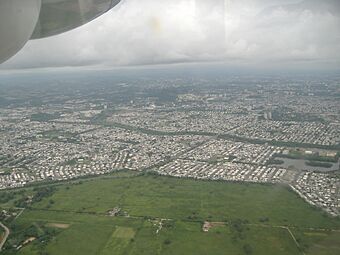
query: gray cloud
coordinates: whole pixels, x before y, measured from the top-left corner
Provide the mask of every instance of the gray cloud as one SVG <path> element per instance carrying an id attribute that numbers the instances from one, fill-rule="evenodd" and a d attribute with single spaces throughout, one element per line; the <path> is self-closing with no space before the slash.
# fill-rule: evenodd
<path id="1" fill-rule="evenodd" d="M 111 66 L 210 61 L 222 61 L 230 64 L 234 63 L 252 65 L 270 65 L 274 64 L 285 66 L 309 63 L 310 66 L 340 68 L 340 0 L 307 0 L 303 1 L 293 0 L 164 0 L 124 0 L 120 5 L 108 13 L 89 24 L 61 35 L 45 39 L 30 41 L 20 53 L 4 64 L 4 68 L 100 65 Z"/>

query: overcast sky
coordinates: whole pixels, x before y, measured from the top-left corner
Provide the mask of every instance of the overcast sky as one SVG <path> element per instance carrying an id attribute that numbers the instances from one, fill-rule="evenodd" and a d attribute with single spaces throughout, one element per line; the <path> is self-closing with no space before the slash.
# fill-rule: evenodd
<path id="1" fill-rule="evenodd" d="M 330 68 L 335 69 L 340 68 L 340 0 L 215 0 L 122 0 L 122 3 L 106 14 L 92 22 L 69 32 L 49 38 L 31 41 L 15 57 L 3 64 L 0 68 L 15 68 L 82 66 L 93 65 L 103 66 L 142 65 L 172 63 L 215 61 L 225 62 L 230 65 L 276 66 L 284 68 L 291 66 L 316 68 L 325 69 Z"/>

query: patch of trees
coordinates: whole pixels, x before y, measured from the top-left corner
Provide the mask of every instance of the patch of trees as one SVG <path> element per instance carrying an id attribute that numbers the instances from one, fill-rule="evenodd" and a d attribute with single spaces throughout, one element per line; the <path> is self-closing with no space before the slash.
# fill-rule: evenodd
<path id="1" fill-rule="evenodd" d="M 273 158 L 272 158 L 266 162 L 268 163 L 266 164 L 271 165 L 280 165 L 284 164 L 284 161 L 282 160 L 277 159 Z"/>
<path id="2" fill-rule="evenodd" d="M 73 165 L 75 165 L 79 162 L 78 161 L 77 159 L 72 159 L 67 161 L 66 160 L 65 165 L 75 166 Z"/>
<path id="3" fill-rule="evenodd" d="M 246 255 L 249 255 L 253 253 L 253 249 L 251 245 L 247 244 L 246 243 L 243 247 L 243 250 Z"/>
<path id="4" fill-rule="evenodd" d="M 13 192 L 1 192 L 0 195 L 0 203 L 6 203 L 11 200 L 14 199 L 15 196 Z"/>
<path id="5" fill-rule="evenodd" d="M 308 161 L 304 163 L 309 166 L 322 167 L 326 168 L 330 168 L 334 165 L 332 163 L 324 162 L 312 161 Z"/>
<path id="6" fill-rule="evenodd" d="M 164 244 L 166 245 L 170 245 L 171 244 L 171 240 L 170 239 L 166 239 L 165 241 L 164 239 Z"/>
<path id="7" fill-rule="evenodd" d="M 10 201 L 15 199 L 16 197 L 20 196 L 24 196 L 26 191 L 23 189 L 24 190 L 15 191 L 1 192 L 0 195 L 0 203 L 6 203 Z M 23 197 L 18 200 L 25 200 L 25 198 Z M 17 201 L 13 202 L 16 203 L 16 202 Z"/>
<path id="8" fill-rule="evenodd" d="M 259 217 L 259 222 L 266 223 L 264 222 L 269 222 L 269 218 L 267 217 L 261 217 L 260 219 Z"/>
<path id="9" fill-rule="evenodd" d="M 237 219 L 229 222 L 229 227 L 232 233 L 232 240 L 235 242 L 239 240 L 244 240 L 246 236 L 246 232 L 249 228 L 244 224 L 246 224 L 249 222 L 246 220 Z"/>
<path id="10" fill-rule="evenodd" d="M 164 228 L 171 229 L 175 227 L 175 221 L 171 220 L 166 220 L 165 222 L 164 220 L 162 224 Z"/>
<path id="11" fill-rule="evenodd" d="M 199 220 L 200 218 L 197 212 L 193 211 L 195 212 L 191 212 L 193 213 L 187 217 L 188 220 L 195 221 Z"/>
<path id="12" fill-rule="evenodd" d="M 28 205 L 28 201 L 27 197 L 22 197 L 20 198 L 15 201 L 14 202 L 14 206 L 16 207 L 23 208 L 27 206 Z"/>
<path id="13" fill-rule="evenodd" d="M 47 121 L 59 118 L 59 114 L 40 113 L 35 113 L 37 114 L 32 114 L 30 118 L 32 122 L 33 121 Z"/>
<path id="14" fill-rule="evenodd" d="M 52 196 L 52 195 L 56 190 L 57 189 L 53 186 L 48 186 L 44 187 L 36 187 L 32 190 L 36 193 L 35 194 L 33 197 L 32 202 L 39 202 L 44 198 Z"/>
<path id="15" fill-rule="evenodd" d="M 0 175 L 10 175 L 12 172 L 13 171 L 9 168 L 5 168 L 1 169 L 0 167 Z M 1 158 L 0 160 L 1 162 Z"/>
<path id="16" fill-rule="evenodd" d="M 24 228 L 20 227 L 14 223 L 10 227 L 12 233 L 9 238 L 5 245 L 5 251 L 9 254 L 13 254 L 10 252 L 15 251 L 15 255 L 17 251 L 16 248 L 21 245 L 30 238 L 36 238 L 32 241 L 32 245 L 40 252 L 43 252 L 45 247 L 52 238 L 56 236 L 59 232 L 54 228 L 45 227 L 43 223 L 34 223 Z"/>

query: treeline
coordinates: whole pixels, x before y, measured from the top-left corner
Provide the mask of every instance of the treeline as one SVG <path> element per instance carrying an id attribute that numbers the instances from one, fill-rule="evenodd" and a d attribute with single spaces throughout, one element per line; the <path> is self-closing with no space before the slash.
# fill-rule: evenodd
<path id="1" fill-rule="evenodd" d="M 43 187 L 37 187 L 33 188 L 34 196 L 33 194 L 32 198 L 25 196 L 22 197 L 15 201 L 14 204 L 16 207 L 23 208 L 30 206 L 31 203 L 34 203 L 39 202 L 44 198 L 50 197 L 56 190 L 56 187 L 52 186 L 45 186 Z"/>
<path id="2" fill-rule="evenodd" d="M 53 120 L 58 118 L 61 116 L 57 113 L 53 114 L 45 113 L 35 113 L 37 114 L 32 114 L 30 118 L 31 121 L 39 121 L 41 122 Z"/>
<path id="3" fill-rule="evenodd" d="M 0 203 L 6 203 L 15 198 L 15 196 L 13 192 L 1 192 L 0 195 Z"/>
<path id="4" fill-rule="evenodd" d="M 24 195 L 26 191 L 27 190 L 21 189 L 23 190 L 13 191 L 6 191 L 0 192 L 0 203 L 6 203 L 14 199 L 18 196 L 20 195 Z"/>
<path id="5" fill-rule="evenodd" d="M 248 230 L 249 232 L 249 227 L 246 225 L 249 223 L 247 220 L 237 219 L 236 219 L 229 222 L 229 226 L 231 233 L 231 239 L 233 243 L 236 243 L 242 241 L 244 242 L 246 239 L 246 235 Z M 242 247 L 243 250 L 246 255 L 250 255 L 253 254 L 253 248 L 250 244 L 246 243 L 244 243 Z"/>
<path id="6" fill-rule="evenodd" d="M 33 196 L 32 202 L 39 202 L 44 198 L 49 197 L 56 191 L 56 187 L 54 186 L 47 186 L 43 187 L 36 187 L 32 190 L 37 193 Z"/>
<path id="7" fill-rule="evenodd" d="M 279 159 L 272 158 L 268 160 L 266 164 L 269 165 L 280 165 L 284 164 L 284 161 Z"/>
<path id="8" fill-rule="evenodd" d="M 12 233 L 7 241 L 3 250 L 5 254 L 17 254 L 18 250 L 23 246 L 31 242 L 34 248 L 40 253 L 37 254 L 49 254 L 45 250 L 46 245 L 61 231 L 54 228 L 50 228 L 45 226 L 43 222 L 39 223 L 34 223 L 30 225 L 23 228 L 18 225 L 14 223 L 10 225 L 11 233 Z"/>
<path id="9" fill-rule="evenodd" d="M 334 165 L 332 163 L 324 162 L 312 161 L 308 161 L 304 163 L 309 166 L 319 167 L 330 168 Z"/>

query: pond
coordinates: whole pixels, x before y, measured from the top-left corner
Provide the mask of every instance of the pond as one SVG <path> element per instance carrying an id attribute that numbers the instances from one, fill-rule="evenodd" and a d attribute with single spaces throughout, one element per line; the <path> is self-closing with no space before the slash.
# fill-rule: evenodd
<path id="1" fill-rule="evenodd" d="M 277 157 L 274 159 L 281 160 L 285 163 L 276 166 L 281 166 L 285 168 L 292 168 L 300 170 L 315 171 L 327 172 L 339 170 L 339 162 L 335 163 L 332 163 L 332 167 L 328 168 L 329 167 L 311 166 L 307 165 L 306 163 L 307 161 L 303 159 L 291 159 L 279 157 Z"/>

